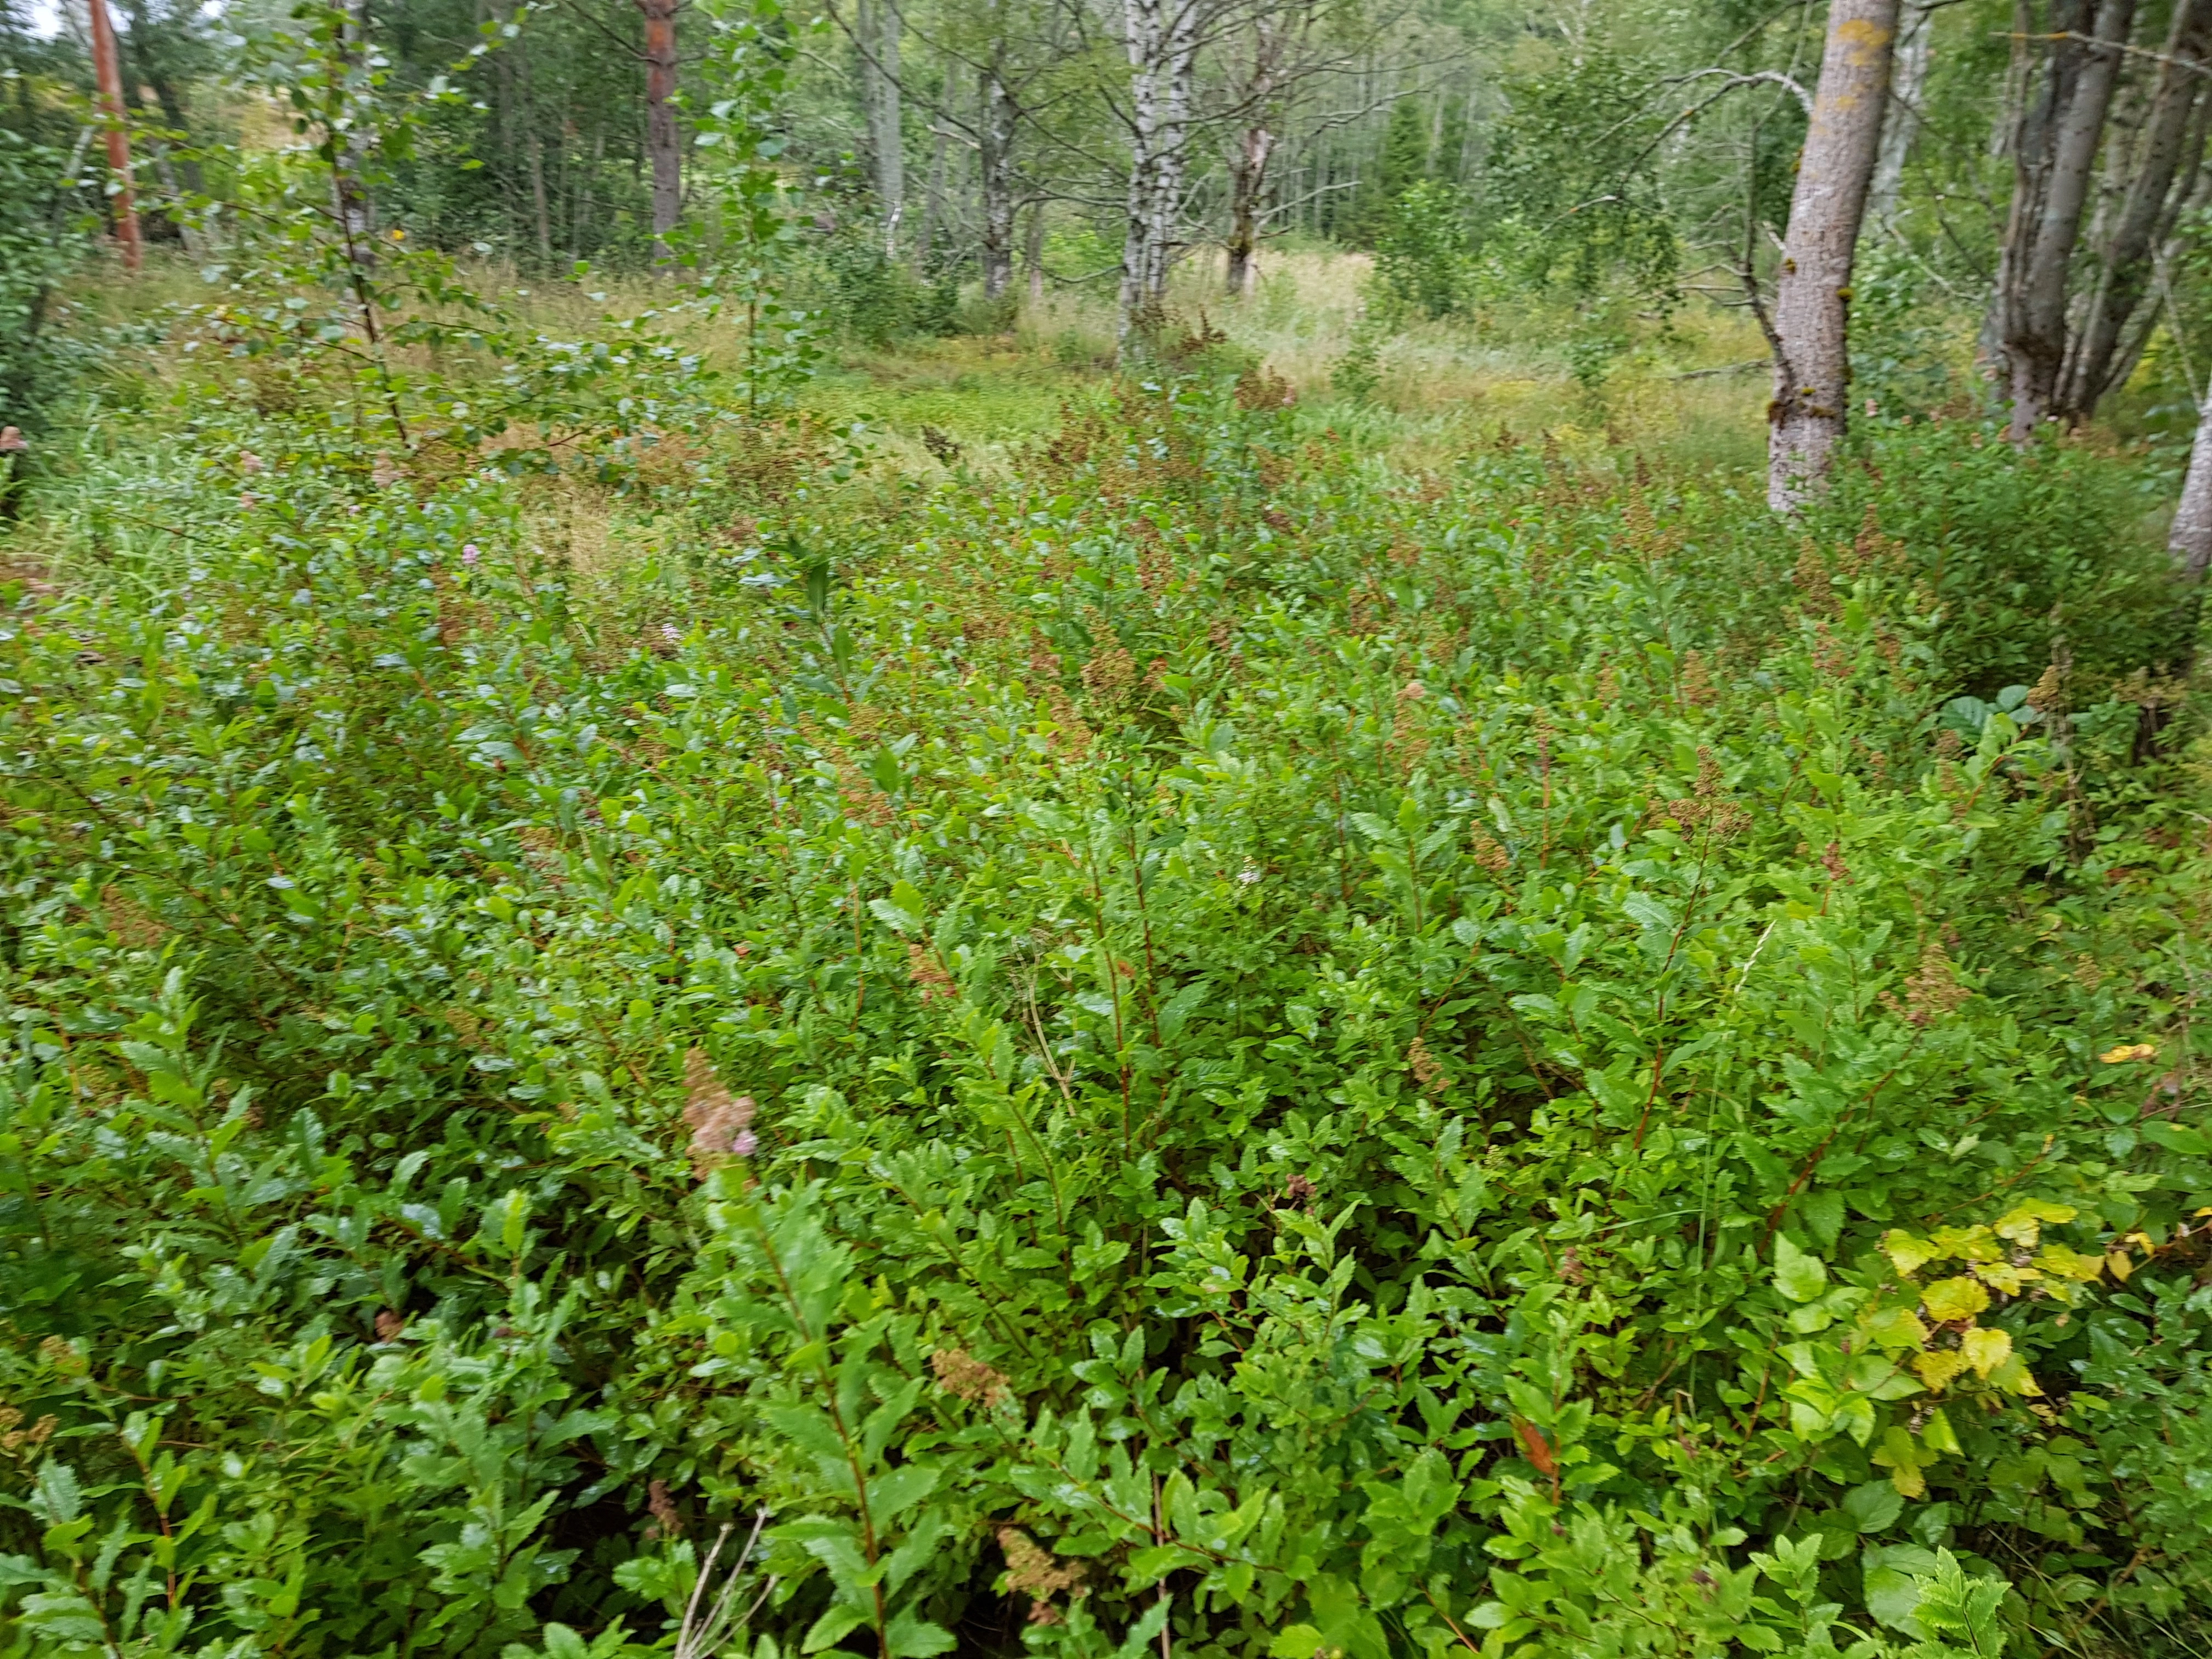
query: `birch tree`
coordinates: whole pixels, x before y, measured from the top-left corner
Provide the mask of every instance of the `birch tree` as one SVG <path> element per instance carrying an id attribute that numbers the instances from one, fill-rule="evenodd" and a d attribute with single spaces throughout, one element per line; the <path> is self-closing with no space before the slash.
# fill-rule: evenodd
<path id="1" fill-rule="evenodd" d="M 1906 0 L 1901 13 L 1889 94 L 1867 213 L 1875 225 L 1887 229 L 1896 212 L 1902 192 L 1905 168 L 1923 122 L 1922 107 L 1931 58 L 1934 17 L 1941 0 Z"/>
<path id="2" fill-rule="evenodd" d="M 1121 32 L 1130 76 L 1125 119 L 1129 140 L 1124 234 L 1118 296 L 1118 349 L 1126 356 L 1158 319 L 1176 246 L 1188 166 L 1199 57 L 1210 26 L 1218 21 L 1224 0 L 1122 0 Z"/>
<path id="3" fill-rule="evenodd" d="M 856 14 L 856 39 L 860 46 L 862 96 L 885 257 L 896 258 L 905 205 L 903 117 L 900 64 L 903 21 L 897 0 L 860 0 Z"/>
<path id="4" fill-rule="evenodd" d="M 1828 18 L 1822 65 L 1795 188 L 1773 307 L 1771 342 L 1775 357 L 1775 392 L 1770 406 L 1769 505 L 1790 513 L 1825 481 L 1845 430 L 1849 371 L 1847 324 L 1853 264 L 1878 149 L 1899 13 L 1899 0 L 1833 0 Z"/>
<path id="5" fill-rule="evenodd" d="M 2200 177 L 2206 143 L 2205 118 L 2212 96 L 2212 66 L 2205 61 L 2212 43 L 2212 0 L 2177 0 L 2140 125 L 2111 171 L 2118 206 L 2094 247 L 2095 271 L 2079 326 L 2069 338 L 2057 396 L 2057 410 L 2070 421 L 2087 419 L 2109 390 L 2126 379 L 2148 338 L 2155 313 L 2143 314 L 2159 254 L 2169 242 L 2195 182 Z"/>
<path id="6" fill-rule="evenodd" d="M 2196 430 L 2189 463 L 2169 536 L 2168 548 L 2185 576 L 2191 584 L 2201 584 L 2212 563 L 2212 394 L 2201 399 L 2199 421 Z"/>
<path id="7" fill-rule="evenodd" d="M 2016 52 L 2049 41 L 2045 74 L 2028 84 L 2015 119 L 2012 143 L 2015 179 L 1997 277 L 1996 307 L 2011 409 L 2008 436 L 2021 442 L 2055 409 L 2066 356 L 2068 311 L 2073 260 L 2122 58 L 2134 21 L 2136 0 L 2054 0 L 2045 31 L 2033 30 L 2028 0 L 2021 0 L 2015 16 Z"/>

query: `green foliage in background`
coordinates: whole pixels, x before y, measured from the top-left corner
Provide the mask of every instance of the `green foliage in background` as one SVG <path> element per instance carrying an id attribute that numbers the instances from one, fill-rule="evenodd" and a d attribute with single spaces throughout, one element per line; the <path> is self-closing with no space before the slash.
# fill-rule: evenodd
<path id="1" fill-rule="evenodd" d="M 1505 445 L 1419 477 L 1329 441 L 1249 366 L 1079 402 L 1008 476 L 921 489 L 795 420 L 574 425 L 553 467 L 449 439 L 374 459 L 310 398 L 289 412 L 226 368 L 185 374 L 178 405 L 96 410 L 36 502 L 62 585 L 4 588 L 4 1060 L 0 1104 L 0 1653 L 598 1656 L 660 1651 L 731 1583 L 735 1651 L 1369 1656 L 2181 1654 L 2206 1632 L 2209 1152 L 2193 1085 L 2200 787 L 2116 738 L 2152 700 L 2124 604 L 2056 552 L 2015 579 L 2054 596 L 2072 656 L 2012 665 L 1944 582 L 2004 557 L 1977 514 L 2087 537 L 2083 478 L 2125 496 L 2121 463 L 1883 434 L 1821 520 L 1787 532 L 1723 486 Z M 615 356 L 605 399 L 733 398 L 665 358 Z"/>
<path id="2" fill-rule="evenodd" d="M 1425 179 L 1389 204 L 1376 244 L 1375 272 L 1383 292 L 1395 305 L 1432 319 L 1460 311 L 1471 298 L 1473 245 L 1467 206 L 1460 191 Z"/>
<path id="3" fill-rule="evenodd" d="M 1660 189 L 1656 167 L 1659 118 L 1651 106 L 1650 70 L 1601 48 L 1589 46 L 1548 71 L 1519 77 L 1510 87 L 1511 109 L 1496 127 L 1488 159 L 1487 198 L 1504 258 L 1523 281 L 1542 289 L 1555 284 L 1576 298 L 1589 299 L 1614 283 L 1648 304 L 1672 303 L 1678 279 L 1679 234 Z"/>
<path id="4" fill-rule="evenodd" d="M 86 228 L 78 183 L 66 154 L 7 127 L 0 127 L 0 423 L 37 432 L 46 408 L 66 387 L 71 368 L 85 353 L 82 343 L 56 325 L 65 300 L 58 289 L 85 254 Z M 9 457 L 0 457 L 0 502 L 10 495 Z"/>

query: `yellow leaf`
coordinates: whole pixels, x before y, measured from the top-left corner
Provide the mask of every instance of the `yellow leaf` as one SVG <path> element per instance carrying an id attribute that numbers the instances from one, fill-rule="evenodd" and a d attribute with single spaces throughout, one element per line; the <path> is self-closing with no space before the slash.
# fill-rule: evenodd
<path id="1" fill-rule="evenodd" d="M 1971 1319 L 1990 1306 L 1989 1291 L 1977 1279 L 1970 1276 L 1960 1276 L 1942 1280 L 1928 1287 L 1923 1293 L 1923 1304 L 1930 1317 L 1940 1323 Z"/>
<path id="2" fill-rule="evenodd" d="M 2070 1206 L 2031 1199 L 2020 1204 L 1994 1224 L 1993 1230 L 1998 1236 L 2030 1249 L 2037 1243 L 2042 1223 L 2063 1223 L 2073 1219 L 2078 1212 Z"/>
<path id="3" fill-rule="evenodd" d="M 2105 1259 L 2105 1264 L 2110 1270 L 2116 1279 L 2124 1283 L 2131 1273 L 2133 1266 L 2131 1257 L 2124 1250 L 2109 1251 Z"/>
<path id="4" fill-rule="evenodd" d="M 1976 1272 L 1984 1283 L 2000 1293 L 2009 1296 L 2018 1296 L 2024 1280 L 2040 1278 L 2041 1274 L 2033 1267 L 2016 1267 L 2008 1263 L 1991 1263 L 1978 1267 Z"/>
<path id="5" fill-rule="evenodd" d="M 2002 1253 L 1990 1229 L 1986 1226 L 1977 1225 L 1970 1228 L 1940 1228 L 1930 1235 L 1929 1242 L 1938 1258 L 1956 1258 L 1976 1262 L 1999 1260 Z"/>
<path id="6" fill-rule="evenodd" d="M 2084 1282 L 2092 1281 L 2100 1276 L 2106 1264 L 2104 1259 L 2075 1251 L 2063 1244 L 2054 1243 L 2045 1247 L 2035 1258 L 2037 1266 L 2056 1275 Z"/>
<path id="7" fill-rule="evenodd" d="M 1915 1357 L 1914 1366 L 1924 1383 L 1933 1390 L 1941 1391 L 1959 1374 L 1967 1369 L 1967 1360 L 1957 1351 L 1925 1351 Z"/>
<path id="8" fill-rule="evenodd" d="M 1899 1463 L 1891 1471 L 1891 1480 L 1895 1489 L 1906 1498 L 1918 1498 L 1924 1494 L 1926 1488 L 1924 1478 L 1919 1468 L 1915 1464 Z"/>
<path id="9" fill-rule="evenodd" d="M 2040 1396 L 2043 1392 L 2028 1370 L 2022 1357 L 2014 1352 L 1990 1376 L 1990 1380 L 1994 1385 L 2014 1394 L 2027 1397 Z"/>
<path id="10" fill-rule="evenodd" d="M 1886 1311 L 1869 1320 L 1866 1326 L 1869 1335 L 1878 1345 L 1887 1349 L 1923 1348 L 1929 1338 L 1927 1328 L 1910 1308 L 1896 1308 Z"/>
<path id="11" fill-rule="evenodd" d="M 2100 1061 L 2107 1065 L 2152 1060 L 2156 1057 L 2157 1050 L 2154 1045 L 2148 1043 L 2119 1044 L 2099 1056 Z"/>
<path id="12" fill-rule="evenodd" d="M 1984 1378 L 2012 1356 L 2012 1340 L 2008 1333 L 2001 1329 L 1978 1328 L 1966 1331 L 1962 1337 L 1960 1352 L 1966 1361 Z"/>
<path id="13" fill-rule="evenodd" d="M 1925 1241 L 1901 1230 L 1891 1230 L 1884 1234 L 1880 1246 L 1900 1273 L 1908 1277 L 1930 1261 L 1936 1259 L 1937 1252 Z"/>

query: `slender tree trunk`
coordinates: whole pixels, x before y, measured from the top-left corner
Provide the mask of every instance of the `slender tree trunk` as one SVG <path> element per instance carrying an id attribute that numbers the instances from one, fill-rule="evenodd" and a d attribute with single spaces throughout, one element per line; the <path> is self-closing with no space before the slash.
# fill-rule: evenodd
<path id="1" fill-rule="evenodd" d="M 861 78 L 884 247 L 887 258 L 896 257 L 905 204 L 905 185 L 902 99 L 899 77 L 903 20 L 896 0 L 865 0 L 858 9 L 857 30 L 861 45 Z"/>
<path id="2" fill-rule="evenodd" d="M 1032 204 L 1028 221 L 1024 259 L 1029 303 L 1033 308 L 1041 307 L 1044 299 L 1045 275 L 1043 253 L 1046 228 L 1047 202 L 1038 198 Z"/>
<path id="3" fill-rule="evenodd" d="M 109 164 L 119 187 L 112 200 L 116 238 L 126 270 L 137 271 L 142 264 L 143 247 L 135 202 L 127 118 L 117 40 L 105 0 L 88 0 L 92 51 Z"/>
<path id="4" fill-rule="evenodd" d="M 2212 563 L 2212 395 L 2207 395 L 2202 402 L 2200 417 L 2168 542 L 2169 550 L 2190 582 L 2201 584 Z"/>
<path id="5" fill-rule="evenodd" d="M 1188 158 L 1188 127 L 1202 22 L 1200 0 L 1125 0 L 1125 44 L 1131 69 L 1132 148 L 1119 301 L 1119 342 L 1124 354 L 1159 320 L 1172 258 Z"/>
<path id="6" fill-rule="evenodd" d="M 525 124 L 518 92 L 520 41 L 509 41 L 494 54 L 494 79 L 498 159 L 495 177 L 505 226 L 505 242 L 509 258 L 520 265 L 520 250 L 523 244 L 522 217 L 517 196 L 524 176 L 522 131 Z M 514 21 L 511 12 L 504 15 L 495 0 L 478 0 L 477 15 L 480 26 L 486 21 L 502 26 Z"/>
<path id="7" fill-rule="evenodd" d="M 371 106 L 354 82 L 364 69 L 368 39 L 367 0 L 344 0 L 337 48 L 348 85 L 342 105 L 343 133 L 333 135 L 336 156 L 332 167 L 333 207 L 343 244 L 364 333 L 373 344 L 378 344 L 374 305 L 366 285 L 376 262 L 374 208 L 367 181 L 373 137 Z"/>
<path id="8" fill-rule="evenodd" d="M 2008 243 L 2021 240 L 2006 272 L 2010 285 L 1999 295 L 2006 316 L 2002 338 L 2012 407 L 2008 436 L 2021 442 L 2051 412 L 2065 356 L 2069 271 L 2122 54 L 2133 20 L 2136 0 L 2099 0 L 2090 45 L 2069 39 L 2055 42 L 2047 93 L 2028 137 L 2040 141 L 2039 154 L 2024 143 L 2017 168 L 2014 211 L 2008 227 Z"/>
<path id="9" fill-rule="evenodd" d="M 550 267 L 553 258 L 553 242 L 550 209 L 544 167 L 542 138 L 533 128 L 529 142 L 528 165 L 534 208 L 537 246 L 541 261 Z"/>
<path id="10" fill-rule="evenodd" d="M 647 147 L 651 162 L 653 249 L 656 260 L 665 264 L 673 258 L 668 238 L 680 221 L 683 193 L 682 158 L 674 98 L 678 89 L 678 62 L 676 21 L 681 0 L 637 0 L 644 19 L 644 54 L 647 68 Z"/>
<path id="11" fill-rule="evenodd" d="M 1231 204 L 1224 276 L 1225 289 L 1232 298 L 1249 298 L 1256 283 L 1260 211 L 1266 185 L 1267 166 L 1276 143 L 1276 135 L 1264 125 L 1247 127 L 1240 136 L 1231 171 Z"/>
<path id="12" fill-rule="evenodd" d="M 981 70 L 978 155 L 982 205 L 981 251 L 985 298 L 995 301 L 1005 295 L 1012 281 L 1016 203 L 1013 156 L 1017 109 L 995 60 Z"/>
<path id="13" fill-rule="evenodd" d="M 522 160 L 530 191 L 534 240 L 541 266 L 550 269 L 553 259 L 551 212 L 544 173 L 542 121 L 535 101 L 533 62 L 526 36 L 514 40 L 507 49 L 515 58 L 516 118 L 525 135 Z"/>
<path id="14" fill-rule="evenodd" d="M 1845 428 L 1849 371 L 1847 324 L 1852 265 L 1879 145 L 1899 0 L 1832 0 L 1819 85 L 1796 179 L 1774 306 L 1775 394 L 1770 407 L 1770 506 L 1792 513 L 1826 478 Z"/>
<path id="15" fill-rule="evenodd" d="M 1876 226 L 1887 228 L 1894 216 L 1901 194 L 1905 168 L 1923 120 L 1923 102 L 1931 55 L 1934 9 L 1919 0 L 1907 0 L 1902 10 L 1891 89 L 1869 203 L 1868 216 Z"/>
<path id="16" fill-rule="evenodd" d="M 933 140 L 921 228 L 913 246 L 914 258 L 925 270 L 933 255 L 935 239 L 943 221 L 946 187 L 949 135 L 942 120 L 932 120 Z M 939 107 L 950 108 L 956 98 L 956 63 L 948 54 L 944 58 Z"/>
<path id="17" fill-rule="evenodd" d="M 2069 420 L 2086 420 L 2113 383 L 2124 332 L 2148 290 L 2157 250 L 2167 235 L 2201 162 L 2205 131 L 2197 117 L 2206 78 L 2203 60 L 2212 39 L 2212 0 L 2178 0 L 2121 205 L 2100 254 L 2098 280 L 2081 327 L 2073 341 L 2058 398 L 2059 410 Z"/>
<path id="18" fill-rule="evenodd" d="M 1230 228 L 1225 246 L 1224 285 L 1231 298 L 1248 298 L 1256 281 L 1255 257 L 1270 164 L 1279 140 L 1279 110 L 1275 106 L 1292 40 L 1304 16 L 1285 17 L 1270 13 L 1257 18 L 1253 29 L 1251 69 L 1241 100 L 1249 112 L 1231 156 Z"/>

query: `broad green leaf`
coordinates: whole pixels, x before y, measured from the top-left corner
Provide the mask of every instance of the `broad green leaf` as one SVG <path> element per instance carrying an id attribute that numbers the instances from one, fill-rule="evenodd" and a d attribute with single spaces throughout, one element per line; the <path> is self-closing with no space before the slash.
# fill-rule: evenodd
<path id="1" fill-rule="evenodd" d="M 1774 1285 L 1786 1297 L 1797 1303 L 1810 1303 L 1820 1296 L 1827 1285 L 1826 1267 L 1817 1258 L 1801 1250 L 1785 1233 L 1776 1234 Z"/>

